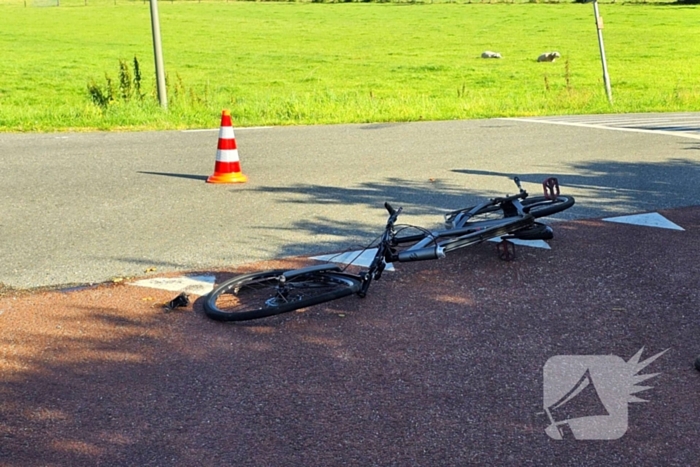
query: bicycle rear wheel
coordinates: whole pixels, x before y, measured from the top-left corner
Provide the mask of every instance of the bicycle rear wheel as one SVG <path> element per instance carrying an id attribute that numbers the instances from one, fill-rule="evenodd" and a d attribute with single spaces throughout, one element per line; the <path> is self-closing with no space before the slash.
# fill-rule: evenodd
<path id="1" fill-rule="evenodd" d="M 565 210 L 574 205 L 575 201 L 572 196 L 563 195 L 559 195 L 556 199 L 551 199 L 541 196 L 529 197 L 520 201 L 526 214 L 531 214 L 535 219 L 548 216 Z M 477 211 L 468 221 L 464 223 L 465 227 L 472 223 L 488 220 L 500 219 L 509 216 L 505 213 L 501 204 L 487 206 Z M 457 217 L 460 213 L 466 213 L 471 211 L 474 206 L 452 212 L 446 219 L 447 226 L 451 229 L 451 221 Z"/>
<path id="2" fill-rule="evenodd" d="M 549 199 L 543 196 L 529 197 L 522 201 L 522 204 L 525 212 L 530 214 L 536 218 L 545 217 L 565 210 L 574 205 L 575 200 L 572 196 L 560 195 L 553 199 Z"/>
<path id="3" fill-rule="evenodd" d="M 536 222 L 529 227 L 516 231 L 510 234 L 511 237 L 516 238 L 522 240 L 550 240 L 554 238 L 553 229 L 549 226 L 542 223 Z"/>
<path id="4" fill-rule="evenodd" d="M 286 278 L 282 275 L 288 270 L 273 270 L 238 276 L 223 282 L 208 295 L 204 304 L 204 309 L 207 316 L 217 321 L 241 321 L 262 318 L 296 310 L 347 296 L 360 291 L 361 281 L 357 278 L 348 274 L 324 272 L 314 272 Z"/>

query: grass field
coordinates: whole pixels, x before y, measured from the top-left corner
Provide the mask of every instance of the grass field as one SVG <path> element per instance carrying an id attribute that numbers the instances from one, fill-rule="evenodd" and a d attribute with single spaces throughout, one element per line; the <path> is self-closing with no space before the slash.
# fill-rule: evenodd
<path id="1" fill-rule="evenodd" d="M 0 131 L 37 131 L 97 129 L 215 128 L 222 108 L 230 109 L 236 126 L 458 119 L 484 117 L 584 113 L 700 110 L 700 7 L 663 4 L 601 4 L 600 9 L 605 21 L 604 38 L 615 105 L 606 100 L 592 5 L 553 3 L 476 4 L 317 3 L 169 2 L 160 0 L 159 7 L 165 66 L 168 77 L 169 109 L 163 112 L 157 105 L 148 3 L 81 2 L 49 8 L 25 7 L 20 3 L 0 4 L 0 47 L 3 59 L 0 74 Z M 141 67 L 144 100 L 119 98 L 119 60 L 131 66 L 135 55 Z M 106 93 L 106 73 L 114 83 L 114 102 L 104 106 L 94 104 L 87 89 L 91 80 Z M 563 57 L 555 63 L 536 63 L 538 54 L 557 49 Z M 486 60 L 478 57 L 485 49 L 502 53 L 503 60 Z"/>

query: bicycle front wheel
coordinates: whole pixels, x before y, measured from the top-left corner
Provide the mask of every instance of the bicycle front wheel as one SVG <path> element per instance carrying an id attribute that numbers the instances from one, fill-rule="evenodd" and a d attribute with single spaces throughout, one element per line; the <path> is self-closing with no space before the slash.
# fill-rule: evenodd
<path id="1" fill-rule="evenodd" d="M 217 321 L 241 321 L 262 318 L 296 310 L 347 296 L 360 291 L 361 281 L 356 277 L 341 273 L 315 272 L 286 278 L 282 275 L 288 270 L 273 270 L 238 276 L 224 282 L 214 289 L 207 297 L 204 304 L 204 309 L 207 316 Z"/>

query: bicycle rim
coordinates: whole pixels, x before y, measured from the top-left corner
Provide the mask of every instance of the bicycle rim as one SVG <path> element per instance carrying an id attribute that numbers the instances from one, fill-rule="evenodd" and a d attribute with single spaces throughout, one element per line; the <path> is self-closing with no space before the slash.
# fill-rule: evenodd
<path id="1" fill-rule="evenodd" d="M 361 286 L 360 280 L 347 274 L 318 272 L 293 277 L 285 280 L 281 277 L 285 270 L 275 270 L 265 272 L 249 274 L 235 277 L 221 284 L 210 293 L 204 304 L 205 313 L 212 319 L 220 321 L 241 321 L 262 318 L 296 310 L 350 295 L 357 292 Z"/>

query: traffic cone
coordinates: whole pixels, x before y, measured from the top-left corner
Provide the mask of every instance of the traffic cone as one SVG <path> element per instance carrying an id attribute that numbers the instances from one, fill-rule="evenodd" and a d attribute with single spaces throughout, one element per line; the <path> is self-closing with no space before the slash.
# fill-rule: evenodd
<path id="1" fill-rule="evenodd" d="M 243 183 L 247 181 L 247 177 L 241 173 L 239 158 L 229 110 L 224 110 L 222 113 L 214 173 L 207 179 L 207 183 Z"/>

